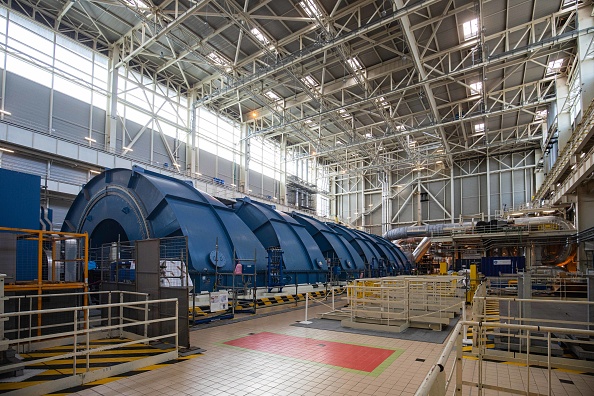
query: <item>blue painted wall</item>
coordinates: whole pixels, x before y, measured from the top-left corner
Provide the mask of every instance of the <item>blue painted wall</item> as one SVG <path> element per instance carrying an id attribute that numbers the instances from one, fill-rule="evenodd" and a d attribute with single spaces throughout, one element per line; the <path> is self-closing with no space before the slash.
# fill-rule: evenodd
<path id="1" fill-rule="evenodd" d="M 32 175 L 8 170 L 4 169 L 0 169 L 0 226 L 15 228 L 39 229 L 40 193 L 40 177 Z"/>
<path id="2" fill-rule="evenodd" d="M 3 227 L 31 229 L 36 230 L 40 229 L 40 177 L 4 169 L 0 169 L 0 226 Z M 17 241 L 16 281 L 29 281 L 37 278 L 37 243 L 33 241 Z"/>

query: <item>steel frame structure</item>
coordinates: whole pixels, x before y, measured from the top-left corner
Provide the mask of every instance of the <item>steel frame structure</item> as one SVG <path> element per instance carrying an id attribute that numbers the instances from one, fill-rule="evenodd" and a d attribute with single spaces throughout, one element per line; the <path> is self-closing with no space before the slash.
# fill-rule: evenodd
<path id="1" fill-rule="evenodd" d="M 579 72 L 578 39 L 594 36 L 594 29 L 578 25 L 579 9 L 592 7 L 591 1 L 541 0 L 522 2 L 511 0 L 310 0 L 290 2 L 235 0 L 95 0 L 74 2 L 59 0 L 2 0 L 9 7 L 110 56 L 112 77 L 123 66 L 171 86 L 191 99 L 189 112 L 202 106 L 245 125 L 245 141 L 258 136 L 278 142 L 287 156 L 316 162 L 333 179 L 343 175 L 380 180 L 381 198 L 372 209 L 381 208 L 384 228 L 395 220 L 388 203 L 395 195 L 392 181 L 407 172 L 414 174 L 417 192 L 422 192 L 422 179 L 446 173 L 462 161 L 504 156 L 511 152 L 532 153 L 546 146 L 547 130 L 553 125 L 541 116 L 556 99 L 556 83 L 560 76 L 570 79 Z M 188 143 L 194 141 L 191 114 L 187 115 Z M 113 147 L 115 128 L 111 127 L 106 146 Z M 453 218 L 453 211 L 441 201 L 445 217 Z M 551 71 L 550 62 L 562 59 L 561 66 Z M 245 144 L 239 155 L 249 156 L 249 144 Z M 175 152 L 166 144 L 173 163 Z M 149 109 L 158 118 L 159 108 Z M 330 195 L 341 193 L 334 187 Z M 592 54 L 593 44 L 585 52 Z"/>

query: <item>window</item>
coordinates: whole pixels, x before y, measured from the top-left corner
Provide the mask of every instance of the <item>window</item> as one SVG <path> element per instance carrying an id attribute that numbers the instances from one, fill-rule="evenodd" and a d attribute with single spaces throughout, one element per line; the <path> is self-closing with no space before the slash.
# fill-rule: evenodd
<path id="1" fill-rule="evenodd" d="M 314 0 L 305 0 L 300 2 L 299 3 L 299 4 L 309 18 L 321 18 L 322 14 L 320 10 L 315 3 Z"/>
<path id="2" fill-rule="evenodd" d="M 471 20 L 464 23 L 463 25 L 463 29 L 464 39 L 468 40 L 477 36 L 478 36 L 478 19 L 476 18 Z"/>
<path id="3" fill-rule="evenodd" d="M 546 76 L 550 76 L 558 73 L 560 70 L 563 64 L 564 59 L 555 59 L 557 60 L 553 60 L 549 61 L 546 72 Z"/>
<path id="4" fill-rule="evenodd" d="M 482 82 L 474 82 L 476 83 L 472 83 L 468 86 L 470 86 L 471 95 L 476 95 L 481 93 L 482 91 Z"/>

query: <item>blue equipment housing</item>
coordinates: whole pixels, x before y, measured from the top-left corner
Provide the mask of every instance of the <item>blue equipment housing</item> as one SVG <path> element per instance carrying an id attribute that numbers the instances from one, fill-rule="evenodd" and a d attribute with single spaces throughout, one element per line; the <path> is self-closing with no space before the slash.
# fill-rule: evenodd
<path id="1" fill-rule="evenodd" d="M 236 262 L 242 262 L 244 270 L 255 265 L 255 286 L 269 286 L 272 281 L 266 278 L 267 267 L 276 265 L 274 282 L 278 288 L 290 284 L 316 283 L 360 277 L 368 264 L 384 265 L 388 274 L 402 273 L 409 264 L 403 253 L 394 245 L 380 237 L 317 220 L 312 217 L 294 212 L 290 215 L 276 210 L 274 206 L 243 198 L 228 206 L 208 194 L 198 191 L 190 183 L 135 167 L 131 170 L 123 169 L 108 170 L 92 179 L 81 191 L 70 208 L 63 225 L 63 231 L 89 233 L 92 248 L 112 243 L 147 239 L 186 236 L 188 243 L 189 272 L 197 292 L 214 290 L 216 286 L 232 285 L 232 275 Z M 282 255 L 268 263 L 269 253 L 266 248 Z M 132 275 L 126 277 L 133 282 Z"/>
<path id="2" fill-rule="evenodd" d="M 303 225 L 285 213 L 276 210 L 274 206 L 254 201 L 247 197 L 237 199 L 235 206 L 235 212 L 251 230 L 266 249 L 278 247 L 284 252 L 283 259 L 285 266 L 286 284 L 301 283 L 312 283 L 325 282 L 327 275 L 327 267 L 325 258 L 315 241 Z"/>
<path id="3" fill-rule="evenodd" d="M 291 216 L 301 224 L 302 224 L 317 243 L 325 258 L 327 263 L 335 273 L 340 279 L 351 278 L 359 275 L 361 271 L 365 269 L 365 263 L 352 245 L 340 234 L 335 231 L 325 223 L 306 215 L 295 212 L 291 212 Z"/>
<path id="4" fill-rule="evenodd" d="M 197 290 L 212 290 L 214 286 L 215 265 L 221 273 L 232 273 L 236 260 L 255 260 L 257 270 L 262 271 L 267 267 L 266 251 L 256 237 L 232 210 L 213 197 L 194 188 L 188 183 L 134 166 L 133 170 L 119 169 L 108 170 L 92 179 L 82 190 L 70 208 L 63 225 L 63 231 L 89 232 L 92 247 L 98 247 L 106 243 L 178 236 L 186 236 L 188 240 L 189 271 Z M 229 278 L 216 280 L 223 284 L 231 284 Z"/>

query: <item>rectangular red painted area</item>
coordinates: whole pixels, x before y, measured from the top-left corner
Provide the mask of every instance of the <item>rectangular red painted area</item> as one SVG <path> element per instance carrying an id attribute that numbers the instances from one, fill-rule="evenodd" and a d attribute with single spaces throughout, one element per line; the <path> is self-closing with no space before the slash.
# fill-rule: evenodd
<path id="1" fill-rule="evenodd" d="M 229 345 L 264 352 L 320 363 L 351 369 L 369 372 L 374 370 L 391 355 L 395 352 L 394 350 L 356 345 L 278 334 L 263 332 L 236 339 L 224 343 Z"/>

